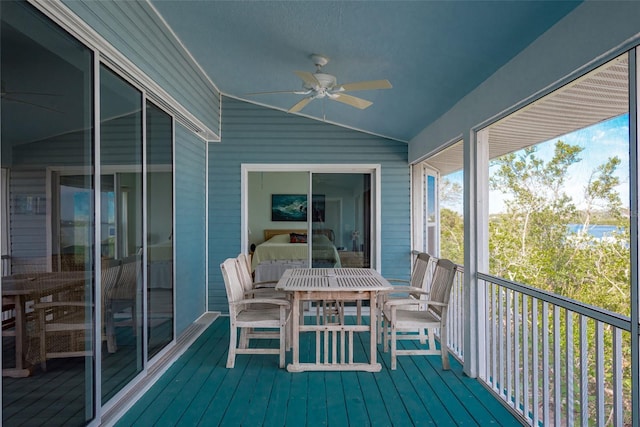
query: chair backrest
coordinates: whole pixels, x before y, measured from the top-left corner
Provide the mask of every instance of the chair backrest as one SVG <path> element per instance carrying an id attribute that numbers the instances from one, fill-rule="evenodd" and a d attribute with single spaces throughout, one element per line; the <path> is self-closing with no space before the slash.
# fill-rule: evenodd
<path id="1" fill-rule="evenodd" d="M 430 256 L 428 253 L 420 252 L 414 262 L 414 267 L 411 275 L 410 286 L 417 288 L 422 289 L 426 281 L 429 262 Z"/>
<path id="2" fill-rule="evenodd" d="M 121 267 L 121 260 L 112 259 L 108 260 L 104 260 L 102 263 L 101 282 L 102 293 L 103 297 L 103 302 L 106 302 L 107 299 L 113 297 L 113 292 L 119 278 Z"/>
<path id="3" fill-rule="evenodd" d="M 228 300 L 230 304 L 230 312 L 232 309 L 232 304 L 243 299 L 244 291 L 243 287 L 238 274 L 237 262 L 237 258 L 228 258 L 220 265 L 225 285 Z"/>
<path id="4" fill-rule="evenodd" d="M 138 286 L 138 281 L 141 271 L 141 264 L 142 260 L 140 255 L 132 255 L 122 259 L 121 271 L 113 293 L 113 299 L 135 299 Z"/>
<path id="5" fill-rule="evenodd" d="M 456 273 L 456 264 L 447 259 L 439 259 L 437 262 L 434 273 L 429 296 L 429 300 L 441 303 L 448 305 L 450 297 L 451 290 Z M 443 308 L 442 306 L 429 305 L 429 309 L 441 317 Z"/>
<path id="6" fill-rule="evenodd" d="M 241 252 L 238 256 L 238 260 L 245 263 L 244 264 L 244 265 L 248 272 L 251 277 L 251 258 L 248 254 L 242 253 Z"/>
<path id="7" fill-rule="evenodd" d="M 247 264 L 246 259 L 249 258 L 244 255 L 246 254 L 239 254 L 236 260 L 236 267 L 237 265 L 239 279 L 242 284 L 244 292 L 247 292 L 253 289 L 253 280 L 250 273 L 250 269 Z"/>

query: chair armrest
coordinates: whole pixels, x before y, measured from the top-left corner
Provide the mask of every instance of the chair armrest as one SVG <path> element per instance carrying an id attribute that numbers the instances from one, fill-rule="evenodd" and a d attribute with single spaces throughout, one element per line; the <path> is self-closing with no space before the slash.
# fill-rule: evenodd
<path id="1" fill-rule="evenodd" d="M 449 305 L 447 304 L 436 301 L 424 300 L 405 298 L 403 299 L 399 299 L 387 301 L 385 304 L 385 307 L 394 307 L 410 305 L 431 306 L 435 306 L 446 307 Z"/>
<path id="2" fill-rule="evenodd" d="M 86 307 L 88 306 L 86 302 L 76 301 L 66 301 L 68 302 L 60 301 L 56 301 L 54 302 L 43 302 L 34 304 L 34 309 L 40 309 L 56 307 Z"/>
<path id="3" fill-rule="evenodd" d="M 259 289 L 254 289 L 247 291 L 244 292 L 244 298 L 251 298 L 263 296 L 265 295 L 272 296 L 275 294 L 279 294 L 283 296 L 284 297 L 288 296 L 286 295 L 288 294 L 283 291 L 277 291 L 273 288 L 257 288 Z"/>
<path id="4" fill-rule="evenodd" d="M 235 305 L 240 305 L 263 304 L 270 304 L 279 306 L 283 306 L 286 308 L 290 308 L 290 304 L 287 300 L 272 298 L 251 298 L 247 299 L 241 300 L 235 303 Z"/>
<path id="5" fill-rule="evenodd" d="M 253 283 L 253 287 L 258 289 L 261 288 L 275 288 L 275 287 L 278 282 L 276 281 L 258 281 L 260 282 L 255 282 Z"/>
<path id="6" fill-rule="evenodd" d="M 382 294 L 404 293 L 409 293 L 409 292 L 413 293 L 419 290 L 420 289 L 415 287 L 409 286 L 394 286 L 393 289 L 383 290 L 382 290 L 377 293 Z"/>
<path id="7" fill-rule="evenodd" d="M 385 302 L 384 306 L 385 308 L 390 307 L 394 307 L 412 305 L 421 305 L 425 303 L 425 301 L 417 300 L 419 299 L 409 298 L 404 298 L 400 299 L 396 299 Z"/>
<path id="8" fill-rule="evenodd" d="M 410 280 L 405 279 L 391 278 L 385 278 L 388 282 L 392 282 L 407 283 L 411 283 Z"/>

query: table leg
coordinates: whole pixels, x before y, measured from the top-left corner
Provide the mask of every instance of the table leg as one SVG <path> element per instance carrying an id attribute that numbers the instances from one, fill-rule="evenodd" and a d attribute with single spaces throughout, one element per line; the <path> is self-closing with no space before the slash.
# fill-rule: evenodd
<path id="1" fill-rule="evenodd" d="M 26 341 L 25 332 L 25 315 L 24 311 L 26 302 L 24 297 L 20 296 L 14 296 L 15 308 L 15 368 L 2 369 L 2 375 L 5 376 L 17 378 L 27 377 L 31 374 L 31 370 L 24 367 L 24 345 Z"/>
<path id="2" fill-rule="evenodd" d="M 299 292 L 293 292 L 292 317 L 292 363 L 288 367 L 288 371 L 296 371 L 299 364 L 299 339 L 301 311 L 303 309 L 301 304 Z"/>
<path id="3" fill-rule="evenodd" d="M 377 331 L 376 329 L 377 325 L 377 311 L 376 296 L 376 292 L 371 291 L 369 292 L 370 310 L 370 363 L 372 366 L 377 364 Z"/>

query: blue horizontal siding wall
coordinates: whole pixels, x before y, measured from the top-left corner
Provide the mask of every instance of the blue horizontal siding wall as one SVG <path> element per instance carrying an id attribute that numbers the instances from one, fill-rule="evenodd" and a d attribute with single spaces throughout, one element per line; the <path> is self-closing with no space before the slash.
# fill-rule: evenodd
<path id="1" fill-rule="evenodd" d="M 205 250 L 206 242 L 205 230 L 206 208 L 206 144 L 200 139 L 182 126 L 176 126 L 175 179 L 176 250 L 176 326 L 178 336 L 206 310 L 205 302 L 206 288 Z"/>
<path id="2" fill-rule="evenodd" d="M 209 310 L 228 312 L 226 296 L 219 265 L 225 258 L 236 256 L 240 252 L 241 238 L 241 163 L 314 164 L 381 164 L 382 229 L 382 274 L 391 277 L 407 278 L 410 272 L 410 170 L 407 160 L 407 145 L 403 143 L 236 100 L 224 97 L 222 107 L 222 142 L 209 144 Z"/>
<path id="3" fill-rule="evenodd" d="M 178 102 L 203 123 L 215 132 L 219 131 L 220 94 L 192 60 L 173 35 L 168 30 L 152 6 L 147 1 L 93 1 L 63 0 L 64 4 L 159 85 Z"/>

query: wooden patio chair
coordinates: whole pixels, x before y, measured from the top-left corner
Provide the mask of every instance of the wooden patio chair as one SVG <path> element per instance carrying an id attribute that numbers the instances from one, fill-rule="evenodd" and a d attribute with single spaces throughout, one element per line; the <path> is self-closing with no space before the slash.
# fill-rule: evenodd
<path id="1" fill-rule="evenodd" d="M 111 301 L 120 275 L 122 262 L 116 259 L 112 259 L 103 261 L 102 266 L 101 278 L 102 300 L 102 311 L 104 334 L 104 338 L 107 342 L 107 349 L 109 353 L 115 353 L 117 349 L 114 320 Z"/>
<path id="2" fill-rule="evenodd" d="M 388 351 L 390 339 L 391 343 L 391 369 L 395 371 L 397 355 L 420 355 L 441 354 L 443 369 L 450 370 L 447 342 L 447 314 L 451 290 L 456 273 L 456 264 L 446 259 L 440 259 L 436 264 L 430 291 L 418 290 L 413 291 L 419 294 L 429 294 L 428 300 L 424 300 L 413 298 L 398 299 L 387 301 L 383 309 L 384 335 L 384 351 Z M 428 330 L 428 349 L 419 348 L 413 349 L 397 349 L 397 340 L 420 340 L 420 334 L 415 334 L 416 330 Z M 440 350 L 435 347 L 434 330 L 440 328 Z M 415 309 L 424 303 L 427 308 L 423 310 Z M 390 324 L 390 331 L 387 330 Z"/>
<path id="3" fill-rule="evenodd" d="M 377 297 L 378 325 L 382 327 L 383 321 L 382 314 L 385 303 L 392 300 L 409 298 L 422 299 L 426 299 L 431 285 L 434 270 L 438 259 L 424 252 L 419 252 L 416 257 L 411 275 L 409 280 L 390 278 L 386 279 L 391 283 L 403 283 L 400 285 L 394 285 L 394 289 L 387 291 L 379 292 Z M 379 335 L 378 342 L 382 344 L 383 336 L 383 328 L 379 327 Z M 424 331 L 420 331 L 422 336 L 421 343 L 425 342 Z M 413 309 L 425 309 L 424 305 L 420 306 L 414 306 Z M 421 292 L 426 291 L 427 293 Z"/>
<path id="4" fill-rule="evenodd" d="M 142 292 L 138 285 L 141 281 L 142 265 L 142 256 L 137 254 L 126 257 L 121 260 L 120 272 L 117 278 L 116 284 L 110 289 L 106 296 L 106 300 L 105 313 L 107 314 L 106 323 L 108 325 L 107 334 L 112 337 L 111 350 L 117 351 L 117 344 L 115 340 L 115 326 L 131 326 L 133 336 L 138 335 L 138 328 L 139 324 L 138 317 L 139 305 L 142 303 L 138 296 Z M 116 321 L 117 314 L 128 312 L 122 320 Z"/>
<path id="5" fill-rule="evenodd" d="M 36 357 L 40 364 L 43 371 L 47 370 L 46 362 L 50 359 L 89 356 L 93 355 L 92 334 L 93 324 L 92 315 L 93 305 L 90 299 L 89 286 L 86 279 L 78 279 L 77 275 L 66 278 L 67 272 L 55 273 L 57 274 L 39 276 L 34 279 L 36 286 L 42 285 L 40 295 L 43 295 L 33 306 L 36 316 L 35 333 L 38 337 L 39 353 Z M 47 296 L 46 291 L 49 287 L 47 281 L 64 281 L 68 283 L 67 287 Z"/>
<path id="6" fill-rule="evenodd" d="M 235 365 L 235 354 L 279 354 L 279 368 L 285 368 L 286 330 L 290 315 L 290 304 L 287 300 L 279 298 L 256 298 L 246 295 L 238 272 L 238 258 L 228 258 L 220 266 L 224 280 L 229 305 L 230 333 L 228 357 L 226 367 L 232 369 Z M 250 339 L 279 339 L 279 348 L 249 348 Z M 252 332 L 246 334 L 246 340 L 240 342 L 241 346 L 237 345 L 237 329 L 249 328 Z M 273 329 L 279 330 L 275 333 Z"/>
<path id="7" fill-rule="evenodd" d="M 250 280 L 253 288 L 274 288 L 278 281 L 260 281 L 256 282 L 252 276 L 251 259 L 248 255 L 244 253 L 240 253 L 237 258 L 240 264 L 244 269 Z"/>

